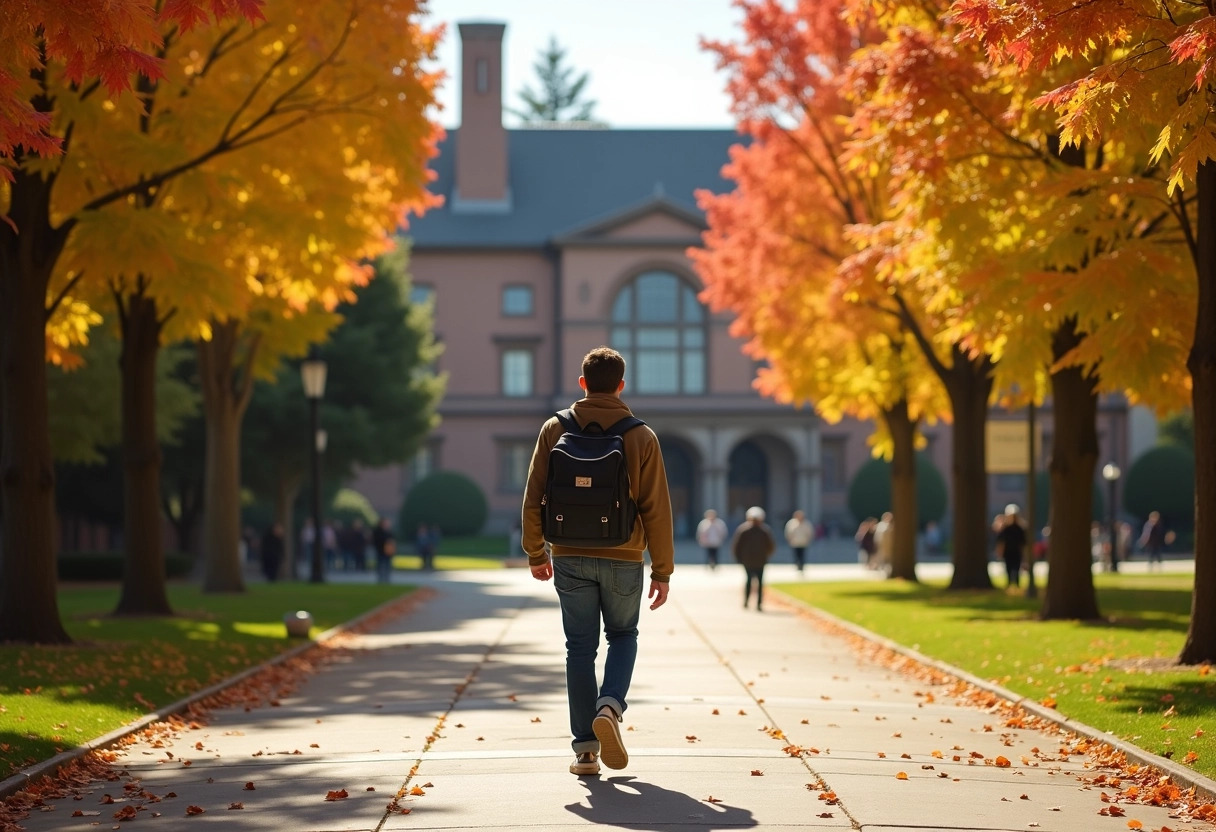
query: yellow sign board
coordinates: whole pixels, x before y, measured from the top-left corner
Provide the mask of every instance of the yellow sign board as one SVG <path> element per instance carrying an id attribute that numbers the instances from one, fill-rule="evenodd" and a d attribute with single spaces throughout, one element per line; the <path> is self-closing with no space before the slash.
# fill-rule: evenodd
<path id="1" fill-rule="evenodd" d="M 1030 436 L 1028 421 L 993 421 L 989 420 L 986 425 L 986 452 L 988 473 L 1001 474 L 1025 474 L 1029 472 Z M 1041 433 L 1036 429 L 1037 439 L 1041 439 Z"/>

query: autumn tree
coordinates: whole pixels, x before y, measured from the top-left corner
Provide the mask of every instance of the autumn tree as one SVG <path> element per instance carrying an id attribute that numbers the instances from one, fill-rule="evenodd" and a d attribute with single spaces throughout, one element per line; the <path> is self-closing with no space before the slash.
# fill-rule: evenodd
<path id="1" fill-rule="evenodd" d="M 1195 214 L 1178 212 L 1179 231 L 1197 278 L 1194 330 L 1187 359 L 1196 437 L 1196 572 L 1190 629 L 1179 659 L 1189 664 L 1216 659 L 1216 482 L 1216 135 L 1210 121 L 1216 98 L 1209 80 L 1216 58 L 1216 10 L 1208 3 L 1097 0 L 1086 4 L 1049 0 L 1013 3 L 1002 0 L 958 0 L 953 9 L 958 19 L 981 38 L 996 60 L 1012 61 L 1022 72 L 1042 72 L 1079 57 L 1091 64 L 1037 100 L 1058 113 L 1062 143 L 1079 145 L 1089 141 L 1121 142 L 1149 130 L 1157 136 L 1148 161 L 1169 164 L 1169 180 L 1156 199 L 1181 201 L 1189 188 L 1196 194 Z"/>
<path id="2" fill-rule="evenodd" d="M 749 338 L 747 349 L 770 364 L 758 382 L 763 391 L 785 401 L 811 401 L 824 418 L 835 420 L 846 414 L 880 422 L 876 448 L 892 457 L 896 545 L 892 576 L 915 580 L 916 501 L 914 452 L 919 422 L 941 414 L 945 402 L 901 319 L 871 305 L 854 303 L 837 275 L 840 266 L 856 249 L 847 232 L 856 224 L 882 220 L 887 210 L 887 172 L 881 165 L 866 171 L 845 168 L 847 137 L 843 122 L 852 108 L 842 90 L 843 70 L 857 44 L 880 36 L 872 27 L 843 20 L 839 4 L 800 3 L 792 12 L 776 2 L 742 3 L 745 44 L 708 43 L 730 75 L 728 86 L 742 130 L 752 138 L 749 145 L 734 147 L 724 174 L 736 183 L 733 191 L 720 195 L 703 192 L 697 195 L 710 223 L 703 248 L 689 251 L 706 285 L 704 296 L 715 308 L 729 308 L 734 314 L 734 333 Z"/>
<path id="3" fill-rule="evenodd" d="M 1055 426 L 1052 456 L 1051 580 L 1042 606 L 1045 617 L 1096 617 L 1089 549 L 1090 500 L 1098 450 L 1096 423 L 1097 393 L 1116 391 L 1161 404 L 1176 390 L 1177 374 L 1161 373 L 1178 341 L 1172 327 L 1160 323 L 1177 310 L 1175 286 L 1155 294 L 1135 291 L 1145 276 L 1169 263 L 1169 239 L 1181 207 L 1146 199 L 1156 174 L 1133 144 L 1061 153 L 1058 132 L 1051 119 L 1030 104 L 1035 95 L 1050 88 L 1051 75 L 1026 77 L 1011 66 L 992 65 L 984 51 L 963 40 L 942 6 L 910 3 L 885 6 L 892 23 L 885 43 L 855 58 L 853 72 L 865 96 L 856 119 L 867 157 L 889 158 L 902 198 L 895 229 L 879 229 L 882 239 L 898 238 L 905 249 L 925 245 L 950 252 L 952 280 L 937 283 L 940 295 L 929 302 L 943 311 L 962 344 L 996 359 L 996 391 L 1006 405 L 1035 400 L 1042 390 L 1035 377 L 1050 371 Z M 1128 358 L 1115 364 L 1102 358 L 1117 354 Z"/>
<path id="4" fill-rule="evenodd" d="M 64 338 L 87 324 L 88 315 L 72 295 L 80 274 L 65 277 L 59 270 L 60 259 L 83 213 L 124 199 L 134 191 L 80 195 L 61 200 L 57 184 L 74 135 L 71 116 L 62 112 L 63 100 L 99 97 L 103 82 L 116 91 L 129 88 L 132 67 L 153 74 L 145 49 L 154 48 L 162 24 L 186 33 L 202 20 L 202 2 L 167 2 L 159 13 L 141 1 L 66 4 L 51 2 L 24 3 L 19 14 L 8 8 L 0 29 L 4 78 L 0 84 L 0 118 L 7 120 L 1 141 L 6 157 L 0 167 L 0 215 L 0 363 L 0 480 L 2 576 L 0 583 L 0 640 L 61 643 L 69 639 L 59 619 L 55 590 L 53 476 L 49 438 L 45 362 L 62 353 L 63 343 L 49 337 L 48 325 Z M 221 0 L 207 5 L 222 13 L 238 9 L 257 20 L 257 0 Z M 157 187 L 159 180 L 140 184 L 140 188 Z"/>
<path id="5" fill-rule="evenodd" d="M 275 286 L 297 260 L 297 286 L 279 294 L 289 306 L 334 305 L 342 293 L 323 284 L 349 281 L 354 273 L 340 262 L 372 252 L 401 218 L 405 205 L 420 198 L 436 131 L 421 115 L 432 99 L 433 78 L 418 71 L 420 57 L 431 50 L 434 38 L 411 19 L 418 9 L 412 0 L 366 6 L 355 1 L 304 7 L 285 2 L 265 5 L 265 24 L 228 23 L 206 31 L 166 25 L 158 52 L 164 75 L 139 81 L 139 98 L 103 99 L 96 86 L 73 85 L 65 68 L 50 63 L 30 96 L 52 120 L 65 148 L 61 162 L 22 158 L 8 193 L 10 214 L 20 232 L 0 231 L 4 283 L 0 292 L 4 335 L 5 382 L 27 383 L 31 365 L 46 356 L 41 320 L 83 296 L 97 305 L 107 293 L 119 309 L 123 324 L 130 492 L 128 516 L 152 521 L 137 528 L 120 609 L 130 612 L 165 611 L 159 540 L 139 536 L 158 523 L 158 449 L 152 443 L 151 375 L 157 346 L 165 336 L 209 337 L 213 325 L 244 318 L 253 296 L 262 294 L 258 275 L 271 270 Z M 54 612 L 49 503 L 37 512 L 42 452 L 46 432 L 45 387 L 36 383 L 18 406 L 4 394 L 5 454 L 12 445 L 8 431 L 20 430 L 29 473 L 5 479 L 5 494 L 24 516 L 46 518 L 45 528 L 5 524 L 5 586 L 27 586 L 35 576 L 48 587 L 49 602 L 40 598 L 33 615 L 17 616 L 7 594 L 0 609 L 0 637 L 52 641 L 63 637 Z M 282 204 L 322 203 L 302 219 L 331 230 L 308 239 L 298 224 L 276 222 L 255 212 L 266 191 L 241 187 L 242 176 L 253 186 L 274 181 Z M 261 249 L 246 244 L 257 229 L 284 228 Z M 310 193 L 310 173 L 331 178 Z M 249 257 L 261 254 L 267 262 L 254 271 Z M 292 247 L 271 251 L 276 241 Z M 30 610 L 28 590 L 21 607 Z"/>
<path id="6" fill-rule="evenodd" d="M 533 66 L 540 89 L 535 90 L 528 84 L 518 94 L 522 107 L 510 111 L 526 123 L 549 122 L 584 122 L 592 120 L 596 101 L 584 99 L 585 89 L 589 81 L 589 73 L 576 74 L 575 68 L 566 65 L 567 50 L 561 47 L 555 37 L 551 37 L 548 47 L 541 51 Z"/>

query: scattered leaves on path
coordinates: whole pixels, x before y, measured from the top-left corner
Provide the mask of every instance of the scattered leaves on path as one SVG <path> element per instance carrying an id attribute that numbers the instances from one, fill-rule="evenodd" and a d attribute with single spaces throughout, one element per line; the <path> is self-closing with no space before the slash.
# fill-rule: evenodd
<path id="1" fill-rule="evenodd" d="M 325 801 L 330 802 L 346 799 L 350 796 L 346 789 L 333 790 L 329 790 L 326 795 Z"/>

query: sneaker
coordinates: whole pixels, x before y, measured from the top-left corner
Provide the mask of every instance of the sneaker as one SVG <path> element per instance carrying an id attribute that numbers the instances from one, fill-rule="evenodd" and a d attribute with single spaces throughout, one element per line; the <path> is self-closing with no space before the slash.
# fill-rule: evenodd
<path id="1" fill-rule="evenodd" d="M 610 707 L 604 706 L 593 721 L 593 730 L 601 745 L 600 755 L 605 765 L 612 769 L 624 769 L 628 763 L 628 755 L 622 740 L 616 715 Z"/>
<path id="2" fill-rule="evenodd" d="M 578 775 L 598 775 L 600 772 L 600 767 L 597 756 L 594 752 L 584 752 L 577 755 L 575 762 L 570 765 L 569 769 L 571 773 Z"/>

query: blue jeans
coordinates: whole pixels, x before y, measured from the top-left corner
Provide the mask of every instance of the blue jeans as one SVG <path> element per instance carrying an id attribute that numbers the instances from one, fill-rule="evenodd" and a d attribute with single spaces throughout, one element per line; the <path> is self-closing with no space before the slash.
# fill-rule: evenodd
<path id="1" fill-rule="evenodd" d="M 619 716 L 624 713 L 637 652 L 637 640 L 644 564 L 598 557 L 560 556 L 553 558 L 554 579 L 560 602 L 567 649 L 566 676 L 572 743 L 574 753 L 599 752 L 599 744 L 591 727 L 599 708 L 610 705 Z M 597 685 L 595 664 L 600 641 L 600 617 L 608 644 L 602 685 Z"/>

